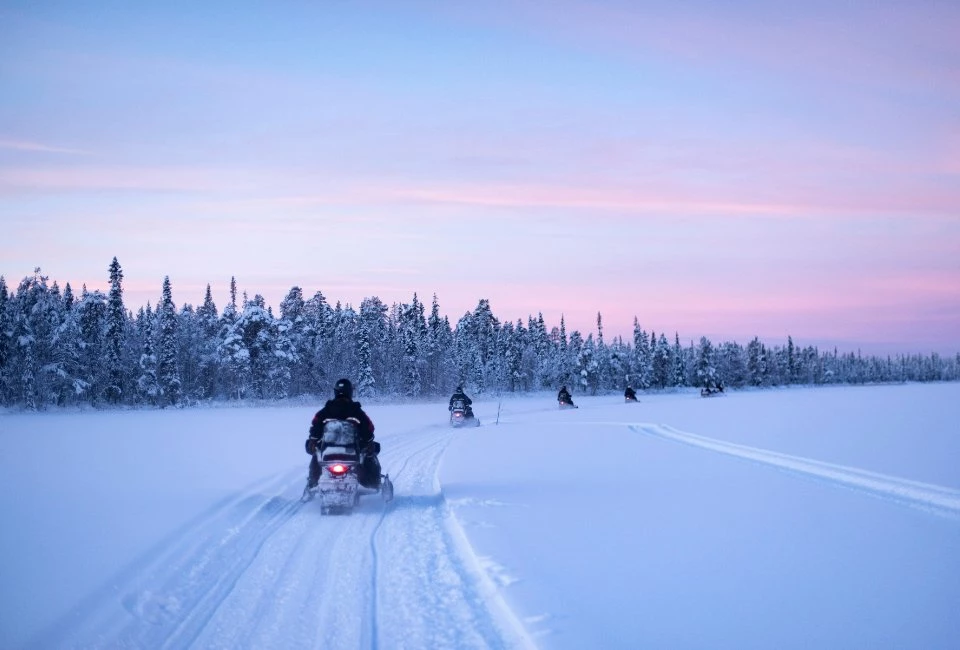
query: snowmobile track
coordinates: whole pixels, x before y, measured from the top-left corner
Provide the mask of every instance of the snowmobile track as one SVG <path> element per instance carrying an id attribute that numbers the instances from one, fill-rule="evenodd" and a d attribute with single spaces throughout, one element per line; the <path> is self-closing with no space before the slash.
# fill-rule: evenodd
<path id="1" fill-rule="evenodd" d="M 395 500 L 385 505 L 379 495 L 365 495 L 350 517 L 323 516 L 313 502 L 302 503 L 298 498 L 307 472 L 298 468 L 259 482 L 226 499 L 191 521 L 113 578 L 36 643 L 37 647 L 94 648 L 222 648 L 282 646 L 312 648 L 419 648 L 428 647 L 495 648 L 533 647 L 524 631 L 485 574 L 447 504 L 438 477 L 440 462 L 454 435 L 448 426 L 437 425 L 400 432 L 386 439 L 381 461 L 397 487 Z"/>
<path id="2" fill-rule="evenodd" d="M 678 430 L 665 425 L 635 424 L 628 427 L 636 432 L 709 450 L 714 452 L 744 459 L 835 486 L 856 490 L 874 497 L 946 518 L 960 519 L 960 490 L 896 477 L 859 469 L 718 440 Z"/>

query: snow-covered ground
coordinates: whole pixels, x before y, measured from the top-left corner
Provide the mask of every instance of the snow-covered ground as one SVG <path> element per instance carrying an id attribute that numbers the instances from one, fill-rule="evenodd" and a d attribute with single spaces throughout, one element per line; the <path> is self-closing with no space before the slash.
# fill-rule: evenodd
<path id="1" fill-rule="evenodd" d="M 299 503 L 307 465 L 303 444 L 313 406 L 0 415 L 0 647 L 261 648 L 590 648 L 958 648 L 960 638 L 960 383 L 736 392 L 707 400 L 692 392 L 641 396 L 639 404 L 624 404 L 619 396 L 577 397 L 580 409 L 559 412 L 551 394 L 504 400 L 498 414 L 497 400 L 477 399 L 481 428 L 451 430 L 444 404 L 366 405 L 383 446 L 382 464 L 396 484 L 396 499 L 389 507 L 373 494 L 350 516 L 321 516 L 318 503 Z"/>

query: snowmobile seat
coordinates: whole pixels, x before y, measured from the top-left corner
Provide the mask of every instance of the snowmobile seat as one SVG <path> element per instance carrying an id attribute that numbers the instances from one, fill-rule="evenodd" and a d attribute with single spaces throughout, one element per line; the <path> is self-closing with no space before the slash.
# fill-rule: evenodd
<path id="1" fill-rule="evenodd" d="M 359 423 L 351 419 L 346 420 L 326 420 L 323 424 L 323 430 L 319 447 L 322 460 L 344 461 L 357 459 L 358 455 L 357 442 L 357 427 Z"/>

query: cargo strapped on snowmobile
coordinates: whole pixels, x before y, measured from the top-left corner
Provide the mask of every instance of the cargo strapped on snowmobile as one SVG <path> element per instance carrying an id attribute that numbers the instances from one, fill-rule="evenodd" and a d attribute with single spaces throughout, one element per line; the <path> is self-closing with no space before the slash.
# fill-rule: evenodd
<path id="1" fill-rule="evenodd" d="M 324 420 L 319 449 L 322 460 L 347 460 L 354 459 L 358 456 L 357 442 L 359 421 L 351 418 L 345 420 Z"/>

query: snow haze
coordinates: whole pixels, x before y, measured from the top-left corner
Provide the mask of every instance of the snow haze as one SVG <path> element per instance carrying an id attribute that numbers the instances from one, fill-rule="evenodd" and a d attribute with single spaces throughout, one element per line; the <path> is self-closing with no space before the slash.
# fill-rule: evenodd
<path id="1" fill-rule="evenodd" d="M 504 400 L 473 394 L 481 428 L 449 429 L 445 403 L 364 404 L 377 426 L 383 468 L 394 480 L 397 498 L 386 507 L 378 495 L 366 495 L 352 515 L 323 516 L 317 502 L 299 503 L 308 461 L 302 446 L 315 405 L 0 414 L 0 648 L 588 648 L 957 648 L 960 644 L 960 453 L 960 383 L 742 391 L 704 400 L 695 391 L 641 394 L 639 404 L 624 404 L 620 395 L 574 396 L 578 410 L 558 411 L 552 392 Z"/>

